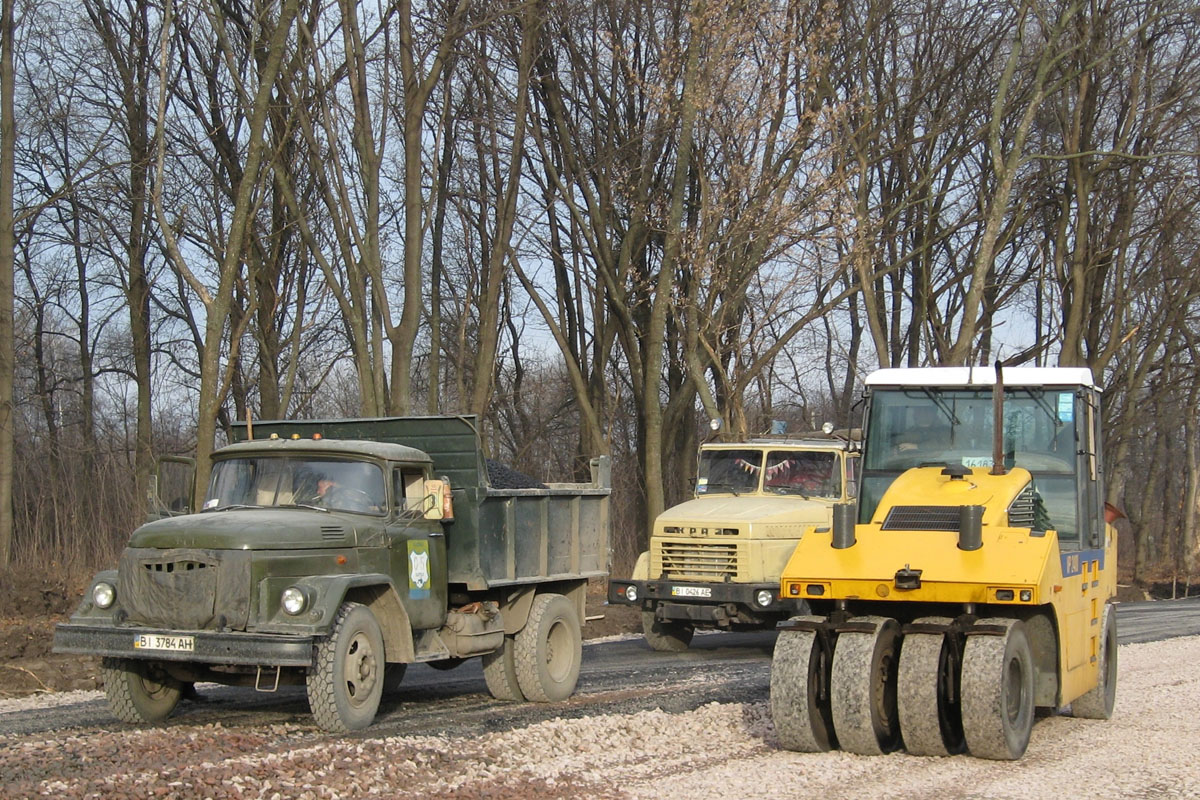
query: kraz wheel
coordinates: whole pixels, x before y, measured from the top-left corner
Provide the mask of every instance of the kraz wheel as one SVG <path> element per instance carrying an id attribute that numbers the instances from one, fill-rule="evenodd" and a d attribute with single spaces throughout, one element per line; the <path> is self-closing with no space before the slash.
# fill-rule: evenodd
<path id="1" fill-rule="evenodd" d="M 1102 627 L 1102 638 L 1099 650 L 1098 683 L 1094 688 L 1071 703 L 1071 712 L 1074 717 L 1106 720 L 1111 718 L 1114 709 L 1118 676 L 1116 615 L 1113 604 L 1106 604 L 1103 614 Z"/>
<path id="2" fill-rule="evenodd" d="M 828 692 L 831 657 L 814 631 L 779 631 L 771 663 L 770 686 L 770 707 L 772 717 L 781 746 L 789 750 L 804 752 L 824 752 L 836 747 Z M 820 617 L 802 617 L 798 619 L 822 622 Z"/>
<path id="3" fill-rule="evenodd" d="M 999 760 L 1017 760 L 1024 754 L 1030 739 L 1034 717 L 1034 676 L 1032 653 L 1023 623 L 1012 619 L 994 618 L 979 620 L 976 625 L 1005 627 L 1004 635 L 977 634 L 968 636 L 964 649 L 961 679 L 963 728 L 968 750 L 973 756 Z"/>
<path id="4" fill-rule="evenodd" d="M 376 715 L 385 683 L 385 654 L 381 630 L 371 611 L 360 603 L 346 602 L 340 606 L 330 636 L 316 646 L 315 666 L 307 675 L 307 692 L 313 715 L 319 727 L 330 732 L 345 732 L 368 727 Z"/>
<path id="5" fill-rule="evenodd" d="M 695 627 L 686 623 L 657 621 L 653 611 L 642 611 L 642 624 L 644 637 L 646 641 L 653 650 L 661 652 L 682 652 L 687 650 L 693 637 Z"/>
<path id="6" fill-rule="evenodd" d="M 107 698 L 113 714 L 122 721 L 133 724 L 146 723 L 158 723 L 168 718 L 177 705 L 182 694 L 182 685 L 155 665 L 143 661 L 106 657 L 102 659 L 101 672 Z"/>
<path id="7" fill-rule="evenodd" d="M 573 604 L 561 594 L 548 593 L 535 596 L 526 626 L 516 635 L 515 662 L 518 682 L 526 699 L 537 702 L 563 701 L 574 692 L 580 671 L 582 656 L 582 642 L 580 626 Z"/>
<path id="8" fill-rule="evenodd" d="M 497 700 L 521 702 L 526 699 L 518 682 L 514 655 L 516 647 L 515 636 L 505 635 L 502 649 L 482 655 L 482 664 L 485 681 L 490 694 Z"/>

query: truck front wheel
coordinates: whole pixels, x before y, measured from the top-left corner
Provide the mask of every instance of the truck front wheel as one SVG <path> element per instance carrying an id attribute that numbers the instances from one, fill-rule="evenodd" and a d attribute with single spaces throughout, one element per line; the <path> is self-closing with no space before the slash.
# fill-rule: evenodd
<path id="1" fill-rule="evenodd" d="M 318 726 L 330 733 L 364 729 L 372 723 L 380 703 L 385 681 L 385 653 L 381 630 L 371 611 L 359 603 L 347 602 L 342 604 L 335 619 L 330 636 L 316 645 L 315 668 L 309 671 L 306 681 L 310 706 Z"/>
<path id="2" fill-rule="evenodd" d="M 682 652 L 687 650 L 693 637 L 694 631 L 694 626 L 681 622 L 668 622 L 656 620 L 654 611 L 642 611 L 642 623 L 644 638 L 652 649 L 661 652 Z"/>
<path id="3" fill-rule="evenodd" d="M 133 724 L 162 722 L 170 715 L 178 703 L 182 693 L 182 685 L 159 668 L 146 662 L 110 657 L 104 657 L 101 666 L 102 678 L 110 707 L 116 717 L 122 721 Z"/>
<path id="4" fill-rule="evenodd" d="M 547 593 L 535 596 L 526 625 L 516 636 L 514 658 L 519 686 L 526 699 L 537 702 L 563 701 L 574 692 L 580 671 L 582 656 L 581 625 L 573 605 L 563 594 Z"/>

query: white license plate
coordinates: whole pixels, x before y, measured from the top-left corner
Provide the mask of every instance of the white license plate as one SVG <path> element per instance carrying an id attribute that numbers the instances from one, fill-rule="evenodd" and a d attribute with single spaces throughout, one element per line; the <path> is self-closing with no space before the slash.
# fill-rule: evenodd
<path id="1" fill-rule="evenodd" d="M 711 588 L 707 587 L 671 586 L 671 596 L 682 597 L 711 598 L 712 594 Z"/>
<path id="2" fill-rule="evenodd" d="M 136 650 L 152 650 L 186 652 L 194 652 L 194 637 L 188 636 L 167 636 L 155 634 L 142 634 L 135 637 L 133 645 Z"/>

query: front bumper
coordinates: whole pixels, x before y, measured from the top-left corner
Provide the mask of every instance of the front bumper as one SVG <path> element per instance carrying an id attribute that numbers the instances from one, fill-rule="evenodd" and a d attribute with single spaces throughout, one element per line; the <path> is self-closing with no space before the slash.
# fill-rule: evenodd
<path id="1" fill-rule="evenodd" d="M 56 626 L 52 652 L 129 658 L 145 660 L 186 662 L 210 665 L 230 665 L 312 667 L 315 637 L 234 632 L 188 631 L 140 627 L 120 627 L 64 623 Z M 150 634 L 174 637 L 185 636 L 194 638 L 194 648 L 189 651 L 137 649 L 134 645 L 137 636 Z"/>
<path id="2" fill-rule="evenodd" d="M 646 611 L 654 611 L 658 619 L 685 621 L 702 624 L 722 626 L 733 623 L 760 623 L 796 613 L 797 605 L 795 601 L 779 598 L 779 583 L 755 583 L 743 584 L 653 580 L 623 580 L 609 579 L 608 598 L 609 603 L 637 606 Z M 764 607 L 757 602 L 758 593 L 765 590 L 772 594 L 772 602 Z M 629 599 L 629 588 L 635 591 L 635 599 Z"/>

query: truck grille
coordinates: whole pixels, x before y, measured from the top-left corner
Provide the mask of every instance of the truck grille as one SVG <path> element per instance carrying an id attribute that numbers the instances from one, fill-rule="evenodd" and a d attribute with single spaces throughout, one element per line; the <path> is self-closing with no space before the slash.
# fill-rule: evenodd
<path id="1" fill-rule="evenodd" d="M 243 631 L 248 621 L 251 590 L 250 552 L 226 550 L 126 548 L 119 562 L 117 597 L 130 622 L 151 626 L 187 630 L 217 629 L 222 626 Z"/>
<path id="2" fill-rule="evenodd" d="M 736 543 L 696 543 L 662 542 L 659 554 L 661 561 L 659 574 L 669 579 L 708 580 L 733 580 L 737 577 L 739 561 L 738 556 L 738 548 Z"/>

